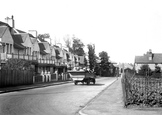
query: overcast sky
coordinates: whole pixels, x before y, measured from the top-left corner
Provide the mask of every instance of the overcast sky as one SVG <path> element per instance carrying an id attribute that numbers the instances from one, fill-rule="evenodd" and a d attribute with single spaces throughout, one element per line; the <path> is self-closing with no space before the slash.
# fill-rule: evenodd
<path id="1" fill-rule="evenodd" d="M 14 14 L 15 24 L 15 28 L 26 31 L 31 30 L 37 30 L 38 34 L 49 33 L 54 43 L 54 39 L 57 39 L 58 42 L 63 42 L 63 37 L 70 35 L 71 37 L 74 35 L 83 41 L 84 45 L 91 43 L 95 44 L 96 48 L 96 54 L 102 51 L 106 51 L 110 57 L 111 60 L 117 62 L 124 62 L 133 63 L 135 55 L 142 55 L 150 49 L 155 53 L 162 53 L 162 0 L 1 0 L 0 15 L 0 21 L 5 21 L 6 16 L 10 17 Z"/>

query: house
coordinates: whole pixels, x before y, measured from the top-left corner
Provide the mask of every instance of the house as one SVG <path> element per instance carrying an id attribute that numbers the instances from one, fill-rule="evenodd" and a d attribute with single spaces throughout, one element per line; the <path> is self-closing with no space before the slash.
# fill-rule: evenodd
<path id="1" fill-rule="evenodd" d="M 33 50 L 32 55 L 38 57 L 40 56 L 40 50 L 38 42 L 36 38 L 30 34 L 29 33 L 30 40 L 31 38 L 32 46 L 32 52 Z"/>
<path id="2" fill-rule="evenodd" d="M 13 53 L 13 44 L 14 44 L 10 31 L 10 27 L 5 25 L 1 25 L 0 28 L 0 39 L 1 47 L 0 45 L 1 49 L 0 47 L 0 53 L 11 53 L 9 54 Z"/>
<path id="3" fill-rule="evenodd" d="M 78 59 L 79 63 L 79 64 L 84 65 L 84 61 L 85 57 L 83 56 L 78 56 L 79 61 Z"/>
<path id="4" fill-rule="evenodd" d="M 25 53 L 25 46 L 22 44 L 24 43 L 21 35 L 19 34 L 15 34 L 17 35 L 12 35 L 12 36 L 14 43 L 14 47 L 13 54 L 22 55 L 26 54 Z"/>
<path id="5" fill-rule="evenodd" d="M 151 69 L 154 70 L 156 65 L 158 64 L 162 64 L 162 53 L 153 53 L 150 51 L 148 52 L 142 56 L 135 56 L 135 69 L 138 71 L 140 68 L 142 64 L 148 64 Z M 161 66 L 162 67 L 161 65 L 158 66 Z"/>
<path id="6" fill-rule="evenodd" d="M 46 49 L 43 43 L 41 42 L 39 42 L 38 45 L 39 45 L 40 53 L 40 57 L 37 59 L 46 59 L 46 55 L 47 55 L 49 54 L 45 51 Z"/>
<path id="7" fill-rule="evenodd" d="M 162 64 L 162 53 L 156 53 L 148 52 L 142 56 L 135 56 L 135 63 L 138 64 Z"/>
<path id="8" fill-rule="evenodd" d="M 0 54 L 1 63 L 3 59 L 5 64 L 6 60 L 6 59 L 11 58 L 21 59 L 30 60 L 34 66 L 35 68 L 35 72 L 37 73 L 48 72 L 48 73 L 48 76 L 50 71 L 51 75 L 54 73 L 56 73 L 58 74 L 57 78 L 64 80 L 66 79 L 67 66 L 68 67 L 73 67 L 78 66 L 79 63 L 78 56 L 71 53 L 66 50 L 54 45 L 55 46 L 50 46 L 52 45 L 45 41 L 41 41 L 37 39 L 32 35 L 28 33 L 21 30 L 17 29 L 13 26 L 14 27 L 11 27 L 7 24 L 3 22 L 0 22 L 0 50 L 1 56 Z M 47 74 L 43 74 L 46 75 L 47 75 Z"/>
<path id="9" fill-rule="evenodd" d="M 23 41 L 22 45 L 23 44 L 24 47 L 25 45 L 25 55 L 32 55 L 33 50 L 33 46 L 31 38 L 28 33 L 25 32 L 21 30 L 13 28 L 14 32 L 14 35 L 18 34 L 21 35 Z"/>
<path id="10" fill-rule="evenodd" d="M 44 46 L 45 50 L 44 50 L 47 54 L 46 55 L 46 59 L 50 59 L 51 57 L 51 53 L 50 44 L 47 42 L 41 42 Z"/>

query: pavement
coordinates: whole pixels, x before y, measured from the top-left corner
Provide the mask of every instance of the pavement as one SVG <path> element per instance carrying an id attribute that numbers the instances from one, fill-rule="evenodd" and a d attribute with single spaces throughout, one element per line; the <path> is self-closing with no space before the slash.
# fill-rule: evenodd
<path id="1" fill-rule="evenodd" d="M 110 85 L 97 96 L 88 103 L 87 104 L 84 108 L 82 108 L 79 112 L 80 115 L 162 115 L 162 108 L 125 108 L 124 105 L 122 95 L 123 97 L 121 83 L 121 78 L 118 78 L 115 82 Z"/>
<path id="2" fill-rule="evenodd" d="M 14 87 L 0 88 L 0 94 L 5 93 L 7 93 L 17 91 L 26 90 L 35 88 L 39 88 L 46 87 L 54 85 L 59 85 L 68 83 L 72 83 L 74 81 L 53 81 L 51 82 L 37 83 L 29 85 L 15 86 Z"/>

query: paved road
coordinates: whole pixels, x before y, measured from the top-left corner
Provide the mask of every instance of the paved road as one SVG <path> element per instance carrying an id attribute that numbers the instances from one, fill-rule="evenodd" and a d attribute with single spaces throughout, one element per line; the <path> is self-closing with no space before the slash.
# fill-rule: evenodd
<path id="1" fill-rule="evenodd" d="M 76 85 L 72 83 L 62 85 L 58 85 L 47 87 L 34 89 L 8 93 L 0 95 L 0 115 L 74 115 L 82 108 L 92 99 L 99 93 L 103 90 L 117 78 L 100 78 L 98 79 L 97 80 L 96 85 L 88 85 L 90 86 L 80 84 Z"/>

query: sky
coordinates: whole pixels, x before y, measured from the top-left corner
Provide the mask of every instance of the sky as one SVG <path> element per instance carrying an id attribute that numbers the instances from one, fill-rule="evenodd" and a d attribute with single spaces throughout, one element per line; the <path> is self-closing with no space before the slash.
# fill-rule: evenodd
<path id="1" fill-rule="evenodd" d="M 118 63 L 134 63 L 135 56 L 142 55 L 151 49 L 153 53 L 162 53 L 162 0 L 1 0 L 0 15 L 0 20 L 5 22 L 5 18 L 13 15 L 15 20 L 15 28 L 28 32 L 28 30 L 37 30 L 38 34 L 49 33 L 52 39 L 52 43 L 59 42 L 64 43 L 63 37 L 64 39 L 68 36 L 72 37 L 73 35 L 81 40 L 85 45 L 85 49 L 87 44 L 95 44 L 96 52 L 98 56 L 99 52 L 106 51 L 110 57 L 110 61 L 111 60 Z"/>

